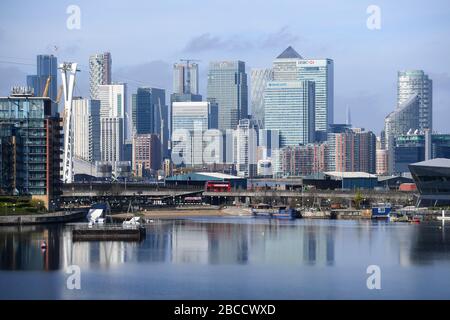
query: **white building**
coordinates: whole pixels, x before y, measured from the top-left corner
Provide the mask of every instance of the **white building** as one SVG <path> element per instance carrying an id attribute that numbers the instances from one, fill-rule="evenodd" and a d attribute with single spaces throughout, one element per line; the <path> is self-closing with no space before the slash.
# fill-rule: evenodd
<path id="1" fill-rule="evenodd" d="M 106 85 L 111 84 L 111 68 L 112 64 L 111 55 L 108 51 L 104 53 L 101 53 L 90 56 L 89 61 L 90 88 L 90 93 L 91 99 L 98 99 L 98 85 Z"/>
<path id="2" fill-rule="evenodd" d="M 240 120 L 236 130 L 234 130 L 233 135 L 233 161 L 236 166 L 237 175 L 243 177 L 255 177 L 257 170 L 256 148 L 257 150 L 257 132 L 251 120 L 247 119 L 243 119 L 245 120 Z"/>
<path id="3" fill-rule="evenodd" d="M 75 98 L 73 101 L 73 124 L 74 146 L 74 156 L 86 161 L 91 162 L 99 161 L 101 159 L 100 144 L 100 101 L 80 98 Z"/>
<path id="4" fill-rule="evenodd" d="M 118 117 L 114 117 L 106 118 L 104 117 L 100 119 L 101 129 L 101 160 L 104 161 L 113 163 L 117 161 L 121 161 L 123 158 L 123 146 L 124 148 L 123 139 L 123 118 Z"/>

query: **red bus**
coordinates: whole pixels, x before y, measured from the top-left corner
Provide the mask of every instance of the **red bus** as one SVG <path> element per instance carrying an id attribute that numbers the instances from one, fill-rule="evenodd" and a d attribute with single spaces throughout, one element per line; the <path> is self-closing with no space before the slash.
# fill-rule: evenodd
<path id="1" fill-rule="evenodd" d="M 208 192 L 231 192 L 231 184 L 230 182 L 222 181 L 207 181 L 205 184 L 205 191 Z"/>

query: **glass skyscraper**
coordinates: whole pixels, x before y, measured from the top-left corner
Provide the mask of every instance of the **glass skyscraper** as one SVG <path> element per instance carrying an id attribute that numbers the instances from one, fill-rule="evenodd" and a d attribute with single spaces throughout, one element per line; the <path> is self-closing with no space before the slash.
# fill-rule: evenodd
<path id="1" fill-rule="evenodd" d="M 245 72 L 245 63 L 241 61 L 221 61 L 219 62 L 210 62 L 208 71 L 207 94 L 208 100 L 218 103 L 219 113 L 219 130 L 236 129 L 240 119 L 248 118 L 248 98 L 247 75 Z"/>
<path id="2" fill-rule="evenodd" d="M 334 62 L 330 59 L 305 59 L 295 51 L 292 47 L 288 47 L 274 60 L 273 67 L 273 77 L 275 81 L 290 81 L 305 80 L 315 82 L 315 123 L 316 139 L 322 141 L 326 140 L 329 127 L 333 122 L 334 98 Z"/>
<path id="3" fill-rule="evenodd" d="M 52 114 L 58 112 L 56 103 L 58 86 L 57 83 L 57 58 L 52 55 L 37 55 L 37 75 L 27 75 L 27 86 L 33 88 L 34 96 L 39 97 L 43 95 L 47 80 L 50 76 L 50 82 L 48 90 L 48 96 L 52 101 Z"/>
<path id="4" fill-rule="evenodd" d="M 259 128 L 264 128 L 264 92 L 268 82 L 273 80 L 273 73 L 272 69 L 251 69 L 251 81 L 250 85 L 251 91 L 251 111 L 252 117 L 257 123 Z"/>
<path id="5" fill-rule="evenodd" d="M 272 81 L 267 84 L 264 97 L 265 115 L 265 129 L 272 130 L 279 130 L 280 134 L 280 147 L 291 146 L 313 142 L 315 139 L 314 97 L 315 93 L 314 83 L 309 81 Z"/>
<path id="6" fill-rule="evenodd" d="M 398 97 L 397 108 L 398 108 L 413 95 L 417 94 L 420 100 L 419 103 L 419 130 L 429 129 L 432 130 L 432 80 L 421 70 L 412 70 L 410 71 L 402 71 L 398 73 Z"/>
<path id="7" fill-rule="evenodd" d="M 394 173 L 394 152 L 395 140 L 398 136 L 406 134 L 410 131 L 414 131 L 419 129 L 419 113 L 420 99 L 418 95 L 414 93 L 408 100 L 404 102 L 394 111 L 389 114 L 385 119 L 385 126 L 384 130 L 385 138 L 385 147 L 388 151 L 388 166 L 389 174 Z"/>

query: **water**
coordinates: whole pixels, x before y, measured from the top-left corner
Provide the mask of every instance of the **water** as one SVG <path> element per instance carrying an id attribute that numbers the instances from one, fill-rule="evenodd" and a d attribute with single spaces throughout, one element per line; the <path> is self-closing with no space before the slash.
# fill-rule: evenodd
<path id="1" fill-rule="evenodd" d="M 419 225 L 365 221 L 312 220 L 282 221 L 247 218 L 197 218 L 161 221 L 147 227 L 147 237 L 142 243 L 122 242 L 71 242 L 71 226 L 0 227 L 0 299 L 450 299 L 450 224 L 444 227 L 439 223 L 423 223 Z M 71 265 L 79 265 L 81 272 L 81 290 L 68 290 L 66 268 Z M 366 283 L 369 276 L 366 272 L 369 265 L 378 265 L 381 269 L 381 290 L 368 290 Z M 42 238 L 47 241 L 48 247 L 46 251 L 40 249 Z"/>

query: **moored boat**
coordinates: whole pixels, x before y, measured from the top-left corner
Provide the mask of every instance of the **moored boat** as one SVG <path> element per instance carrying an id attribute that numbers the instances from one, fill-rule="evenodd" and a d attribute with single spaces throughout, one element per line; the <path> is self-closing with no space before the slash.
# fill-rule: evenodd
<path id="1" fill-rule="evenodd" d="M 390 214 L 392 211 L 392 207 L 390 203 L 378 203 L 372 206 L 372 219 L 388 219 Z"/>

